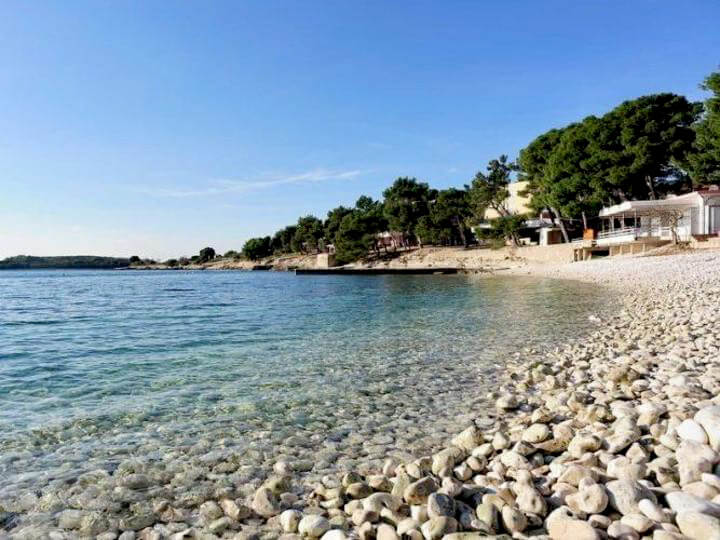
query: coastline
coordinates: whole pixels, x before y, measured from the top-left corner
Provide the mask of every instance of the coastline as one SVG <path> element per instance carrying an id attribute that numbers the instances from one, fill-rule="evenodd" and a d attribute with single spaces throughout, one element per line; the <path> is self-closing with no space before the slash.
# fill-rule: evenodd
<path id="1" fill-rule="evenodd" d="M 434 269 L 441 271 L 450 269 L 466 274 L 502 272 L 508 275 L 518 274 L 545 277 L 555 277 L 556 268 L 580 268 L 583 264 L 600 260 L 583 261 L 580 266 L 572 264 L 572 250 L 543 249 L 538 247 L 517 249 L 509 246 L 498 249 L 485 248 L 439 247 L 431 246 L 384 254 L 379 258 L 356 262 L 341 266 L 326 267 L 317 265 L 317 255 L 291 255 L 265 258 L 257 261 L 220 258 L 207 263 L 171 267 L 161 264 L 128 266 L 119 270 L 172 270 L 181 271 L 230 270 L 250 271 L 255 270 L 286 271 L 303 270 L 329 270 L 334 273 L 340 273 L 344 269 L 358 274 L 365 270 L 380 275 L 385 269 L 389 272 L 419 270 L 425 273 Z M 665 246 L 637 255 L 638 259 L 659 256 L 718 252 L 712 248 L 681 250 Z M 571 279 L 575 276 L 582 280 L 583 271 L 561 271 Z M 612 257 L 611 261 L 622 261 L 627 257 Z M 553 248 L 569 246 L 560 243 Z M 524 252 L 533 248 L 535 253 Z"/>
<path id="2" fill-rule="evenodd" d="M 612 318 L 589 317 L 596 330 L 580 341 L 560 345 L 529 369 L 522 355 L 507 366 L 498 390 L 490 395 L 503 417 L 490 424 L 481 417 L 451 440 L 440 453 L 403 463 L 388 460 L 380 471 L 348 473 L 341 478 L 325 478 L 301 512 L 291 508 L 268 518 L 257 531 L 269 528 L 288 540 L 316 534 L 325 538 L 448 538 L 464 540 L 506 534 L 516 537 L 583 538 L 712 538 L 720 534 L 720 453 L 720 367 L 715 367 L 720 343 L 714 338 L 720 302 L 720 255 L 716 252 L 696 252 L 678 255 L 597 260 L 578 264 L 518 266 L 508 273 L 578 280 L 599 285 L 621 296 L 622 306 Z M 249 505 L 257 514 L 263 511 L 265 502 L 276 500 L 271 485 L 258 490 Z"/>
<path id="3" fill-rule="evenodd" d="M 511 260 L 496 275 L 531 276 L 580 281 L 597 285 L 623 302 L 615 311 L 588 316 L 588 333 L 556 344 L 556 348 L 543 354 L 518 346 L 504 369 L 499 369 L 491 392 L 476 393 L 462 380 L 466 411 L 459 422 L 469 426 L 457 436 L 449 426 L 431 422 L 420 428 L 445 436 L 435 452 L 424 457 L 377 459 L 367 467 L 360 458 L 346 473 L 306 474 L 314 466 L 289 452 L 267 461 L 261 484 L 242 474 L 246 484 L 236 486 L 242 497 L 226 495 L 228 487 L 219 484 L 207 494 L 187 493 L 189 506 L 175 506 L 164 499 L 162 488 L 152 488 L 152 514 L 131 505 L 132 514 L 109 532 L 103 513 L 62 510 L 58 516 L 57 538 L 74 538 L 89 531 L 102 540 L 160 538 L 281 538 L 321 537 L 329 540 L 347 538 L 451 538 L 469 540 L 493 534 L 559 538 L 601 538 L 621 532 L 628 538 L 643 535 L 665 540 L 677 533 L 688 516 L 674 516 L 679 504 L 708 499 L 704 510 L 720 516 L 720 483 L 711 472 L 720 459 L 714 430 L 704 448 L 685 443 L 677 436 L 679 424 L 709 403 L 719 402 L 720 372 L 710 366 L 720 342 L 695 335 L 702 328 L 712 337 L 720 295 L 720 253 L 694 252 L 683 255 L 602 259 L 573 264 L 529 264 Z M 128 497 L 143 486 L 144 470 L 123 465 L 113 478 Z M 110 479 L 99 471 L 81 478 L 88 491 Z M 625 492 L 640 493 L 651 502 L 625 504 Z M 667 501 L 664 493 L 679 491 L 681 503 Z M 31 528 L 10 538 L 36 538 Z M 676 461 L 689 461 L 694 469 L 678 467 Z M 690 526 L 707 518 L 690 515 Z M 33 504 L 58 504 L 44 497 Z M 702 307 L 694 321 L 688 312 Z M 477 273 L 477 280 L 494 275 Z M 318 453 L 315 462 L 326 459 Z"/>

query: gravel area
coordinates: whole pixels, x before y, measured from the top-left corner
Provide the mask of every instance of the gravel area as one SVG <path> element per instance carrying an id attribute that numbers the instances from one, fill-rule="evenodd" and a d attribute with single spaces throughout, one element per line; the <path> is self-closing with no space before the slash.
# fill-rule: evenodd
<path id="1" fill-rule="evenodd" d="M 468 539 L 499 535 L 553 539 L 720 538 L 720 379 L 718 325 L 720 302 L 720 254 L 707 252 L 660 257 L 609 259 L 574 264 L 516 268 L 511 271 L 600 283 L 622 298 L 623 309 L 604 319 L 589 317 L 598 328 L 590 337 L 557 349 L 531 365 L 521 356 L 506 370 L 505 381 L 492 396 L 502 416 L 490 424 L 482 417 L 449 441 L 446 448 L 430 456 L 399 464 L 388 459 L 382 470 L 366 476 L 350 473 L 339 479 L 328 478 L 315 489 L 317 507 L 284 511 L 277 520 L 287 539 L 315 535 L 325 538 L 432 539 Z"/>

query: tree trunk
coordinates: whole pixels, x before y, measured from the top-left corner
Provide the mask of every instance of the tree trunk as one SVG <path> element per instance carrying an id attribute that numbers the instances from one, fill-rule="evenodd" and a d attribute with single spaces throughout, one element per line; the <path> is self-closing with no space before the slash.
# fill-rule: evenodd
<path id="1" fill-rule="evenodd" d="M 468 245 L 462 222 L 458 216 L 455 216 L 454 219 L 459 231 L 460 237 L 464 247 L 468 247 Z"/>
<path id="2" fill-rule="evenodd" d="M 650 200 L 656 200 L 656 195 L 654 182 L 652 178 L 653 177 L 647 176 L 645 178 L 646 183 L 648 187 Z"/>
<path id="3" fill-rule="evenodd" d="M 673 245 L 679 244 L 679 240 L 678 229 L 682 216 L 677 214 L 674 214 L 671 219 L 671 232 L 673 241 Z"/>
<path id="4" fill-rule="evenodd" d="M 569 237 L 562 218 L 556 208 L 551 206 L 550 209 L 555 215 L 557 218 L 560 229 L 565 243 L 570 243 Z"/>
<path id="5" fill-rule="evenodd" d="M 582 213 L 583 226 L 585 230 L 586 229 L 588 228 L 586 215 L 584 211 Z"/>
<path id="6" fill-rule="evenodd" d="M 506 208 L 502 205 L 491 205 L 491 208 L 496 211 L 499 216 L 501 217 L 505 217 L 509 215 L 509 213 Z"/>
<path id="7" fill-rule="evenodd" d="M 464 230 L 464 229 L 461 224 L 459 228 L 462 243 L 464 247 L 468 247 L 468 244 Z"/>

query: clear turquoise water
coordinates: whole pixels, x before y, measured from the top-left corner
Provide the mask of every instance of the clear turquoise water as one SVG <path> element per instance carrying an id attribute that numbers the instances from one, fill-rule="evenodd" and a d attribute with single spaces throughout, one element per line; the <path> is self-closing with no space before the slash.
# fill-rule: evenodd
<path id="1" fill-rule="evenodd" d="M 477 278 L 470 276 L 296 276 L 290 273 L 190 272 L 0 271 L 0 479 L 0 503 L 28 490 L 51 489 L 87 470 L 111 468 L 124 458 L 155 452 L 155 460 L 177 448 L 223 441 L 223 448 L 263 441 L 270 446 L 257 462 L 271 462 L 272 447 L 283 445 L 288 436 L 300 434 L 320 443 L 327 437 L 340 455 L 325 465 L 335 466 L 355 448 L 361 444 L 341 446 L 361 426 L 367 434 L 392 433 L 387 448 L 402 452 L 422 447 L 424 420 L 465 421 L 459 410 L 479 402 L 492 386 L 497 369 L 509 355 L 525 347 L 546 347 L 586 331 L 588 314 L 602 307 L 602 291 L 580 283 L 512 277 Z M 408 417 L 417 428 L 394 431 Z M 371 427 L 357 422 L 364 417 L 374 418 Z"/>

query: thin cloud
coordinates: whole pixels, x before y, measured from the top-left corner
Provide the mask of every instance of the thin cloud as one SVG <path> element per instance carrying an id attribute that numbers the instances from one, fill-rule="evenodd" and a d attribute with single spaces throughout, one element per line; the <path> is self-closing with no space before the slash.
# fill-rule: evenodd
<path id="1" fill-rule="evenodd" d="M 281 185 L 322 182 L 336 180 L 350 180 L 362 174 L 362 170 L 339 170 L 318 169 L 293 175 L 273 175 L 261 178 L 248 180 L 224 179 L 215 179 L 208 187 L 194 189 L 160 188 L 141 188 L 140 192 L 156 196 L 180 198 L 207 196 L 232 193 L 244 193 L 257 190 L 266 189 Z"/>

